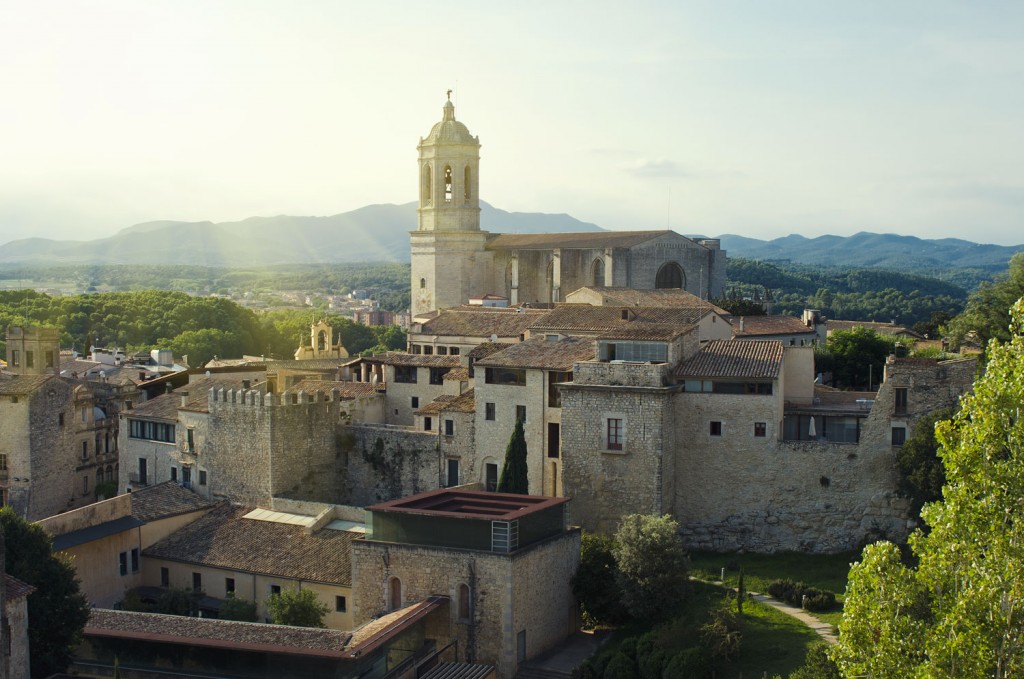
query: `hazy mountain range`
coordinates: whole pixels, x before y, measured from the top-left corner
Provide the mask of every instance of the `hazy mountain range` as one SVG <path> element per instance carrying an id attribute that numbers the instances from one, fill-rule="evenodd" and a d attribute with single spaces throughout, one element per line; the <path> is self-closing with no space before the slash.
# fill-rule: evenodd
<path id="1" fill-rule="evenodd" d="M 402 204 L 373 205 L 329 217 L 276 216 L 221 223 L 164 221 L 142 223 L 124 229 L 111 237 L 85 241 L 62 241 L 39 238 L 22 239 L 0 245 L 0 263 L 61 264 L 183 264 L 221 267 L 284 264 L 386 261 L 409 261 L 409 232 L 417 225 L 416 202 Z M 916 237 L 863 233 L 849 237 L 829 236 L 810 238 L 794 235 L 767 241 L 735 235 L 721 235 L 722 245 L 732 257 L 790 260 L 797 263 L 914 269 L 972 267 L 1001 272 L 1012 254 L 1024 248 L 979 244 L 957 239 L 925 240 Z M 563 214 L 511 213 L 482 202 L 481 225 L 485 230 L 502 233 L 542 233 L 601 231 L 600 227 Z"/>

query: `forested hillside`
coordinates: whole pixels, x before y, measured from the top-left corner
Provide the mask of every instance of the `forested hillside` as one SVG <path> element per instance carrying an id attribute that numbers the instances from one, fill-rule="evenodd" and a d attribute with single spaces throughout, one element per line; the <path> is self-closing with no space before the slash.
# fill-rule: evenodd
<path id="1" fill-rule="evenodd" d="M 319 313 L 314 310 L 278 310 L 258 314 L 225 299 L 192 296 L 181 292 L 151 290 L 147 291 L 85 294 L 52 297 L 37 291 L 0 291 L 0 328 L 24 324 L 51 326 L 60 329 L 62 347 L 72 347 L 85 354 L 91 346 L 118 346 L 131 351 L 170 347 L 178 357 L 187 355 L 191 365 L 198 365 L 215 356 L 237 358 L 245 354 L 290 359 L 301 341 L 308 341 L 310 323 L 317 318 L 325 318 L 352 355 L 373 348 L 377 350 L 405 348 L 404 334 L 397 327 L 368 328 L 336 315 Z M 0 342 L 0 353 L 7 354 Z"/>

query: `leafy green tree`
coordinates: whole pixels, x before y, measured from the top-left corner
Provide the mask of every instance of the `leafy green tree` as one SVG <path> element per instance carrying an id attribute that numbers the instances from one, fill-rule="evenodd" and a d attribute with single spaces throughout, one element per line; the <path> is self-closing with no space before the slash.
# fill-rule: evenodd
<path id="1" fill-rule="evenodd" d="M 654 620 L 664 620 L 679 612 L 687 596 L 689 561 L 678 532 L 678 524 L 669 514 L 662 517 L 634 514 L 623 517 L 615 537 L 614 554 L 617 566 L 617 581 L 622 591 L 622 602 L 632 617 Z"/>
<path id="2" fill-rule="evenodd" d="M 942 501 L 926 505 L 921 514 L 931 531 L 914 533 L 909 544 L 919 563 L 915 569 L 902 566 L 897 548 L 887 542 L 867 547 L 862 562 L 851 569 L 839 642 L 833 656 L 845 676 L 910 677 L 993 677 L 997 679 L 1024 676 L 1024 502 L 1024 417 L 1024 300 L 1018 300 L 1011 312 L 1011 339 L 1004 344 L 990 343 L 987 371 L 975 384 L 973 394 L 965 397 L 954 419 L 940 423 L 936 431 L 947 476 Z"/>
<path id="3" fill-rule="evenodd" d="M 613 552 L 615 543 L 611 537 L 595 533 L 584 532 L 581 541 L 580 563 L 572 581 L 573 593 L 581 605 L 584 623 L 589 626 L 595 626 L 601 624 L 616 624 L 622 622 L 627 616 L 621 602 L 622 594 L 616 578 L 617 569 Z"/>
<path id="4" fill-rule="evenodd" d="M 152 611 L 159 613 L 168 615 L 187 616 L 192 615 L 196 607 L 194 602 L 198 597 L 202 596 L 202 592 L 191 592 L 175 588 L 171 588 L 161 592 Z"/>
<path id="5" fill-rule="evenodd" d="M 824 643 L 817 643 L 808 649 L 804 665 L 788 675 L 790 679 L 842 679 L 838 667 L 828 656 L 828 645 Z"/>
<path id="6" fill-rule="evenodd" d="M 304 627 L 314 627 L 321 628 L 325 627 L 324 617 L 328 611 L 328 607 L 320 601 L 315 591 L 308 589 L 289 589 L 273 595 L 267 601 L 267 608 L 274 624 Z"/>
<path id="7" fill-rule="evenodd" d="M 945 329 L 955 346 L 961 344 L 970 333 L 975 333 L 981 343 L 987 343 L 991 338 L 1004 342 L 1010 340 L 1011 332 L 1007 323 L 1006 310 L 1024 295 L 1024 253 L 1017 253 L 1011 258 L 1007 272 L 991 283 L 982 285 L 970 295 L 963 313 L 949 322 Z"/>
<path id="8" fill-rule="evenodd" d="M 892 340 L 881 336 L 873 330 L 862 327 L 856 327 L 850 330 L 833 332 L 828 338 L 825 351 L 816 354 L 817 371 L 831 371 L 833 375 L 833 384 L 839 387 L 859 389 L 868 387 L 869 378 L 872 384 L 880 383 L 887 357 L 894 352 L 894 344 Z"/>
<path id="9" fill-rule="evenodd" d="M 529 493 L 528 487 L 527 448 L 522 420 L 517 419 L 514 429 L 506 450 L 503 466 L 497 488 L 497 492 L 525 494 Z"/>
<path id="10" fill-rule="evenodd" d="M 228 596 L 222 603 L 219 618 L 227 620 L 232 620 L 250 622 L 254 622 L 258 621 L 258 614 L 256 602 L 238 598 L 234 596 Z"/>
<path id="11" fill-rule="evenodd" d="M 766 315 L 764 304 L 761 302 L 741 297 L 728 297 L 712 300 L 712 303 L 721 308 L 736 316 L 761 316 Z"/>
<path id="12" fill-rule="evenodd" d="M 940 500 L 945 479 L 945 468 L 941 459 L 938 455 L 939 444 L 935 436 L 936 423 L 952 418 L 955 413 L 955 409 L 945 409 L 921 418 L 915 425 L 911 435 L 897 453 L 897 469 L 899 474 L 898 491 L 901 496 L 911 501 L 911 514 L 917 517 L 925 503 Z"/>
<path id="13" fill-rule="evenodd" d="M 73 650 L 81 638 L 81 632 L 89 617 L 89 606 L 85 597 L 80 591 L 74 567 L 68 560 L 52 553 L 51 538 L 38 525 L 26 521 L 9 507 L 0 508 L 0 525 L 5 543 L 5 567 L 8 574 L 36 588 L 28 598 L 28 632 L 31 675 L 33 679 L 46 677 L 66 669 Z"/>

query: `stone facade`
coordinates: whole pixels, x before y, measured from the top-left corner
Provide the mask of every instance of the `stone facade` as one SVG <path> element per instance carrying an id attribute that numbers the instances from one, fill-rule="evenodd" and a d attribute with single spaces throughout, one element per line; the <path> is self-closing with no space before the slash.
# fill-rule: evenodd
<path id="1" fill-rule="evenodd" d="M 438 432 L 421 432 L 409 427 L 364 424 L 348 427 L 341 433 L 340 460 L 346 475 L 344 494 L 339 496 L 348 504 L 365 505 L 391 500 L 442 487 L 446 467 L 444 454 L 438 451 Z"/>

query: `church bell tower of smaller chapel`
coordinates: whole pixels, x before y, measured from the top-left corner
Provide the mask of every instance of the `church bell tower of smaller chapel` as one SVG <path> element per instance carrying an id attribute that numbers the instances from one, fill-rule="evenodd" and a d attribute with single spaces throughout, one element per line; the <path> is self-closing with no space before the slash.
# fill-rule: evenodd
<path id="1" fill-rule="evenodd" d="M 471 295 L 489 292 L 480 288 L 489 278 L 490 261 L 485 250 L 488 233 L 480 231 L 479 180 L 479 139 L 471 135 L 467 127 L 455 119 L 455 109 L 449 89 L 442 118 L 418 144 L 418 229 L 411 232 L 411 294 L 413 316 L 437 309 L 449 308 L 466 303 Z"/>

